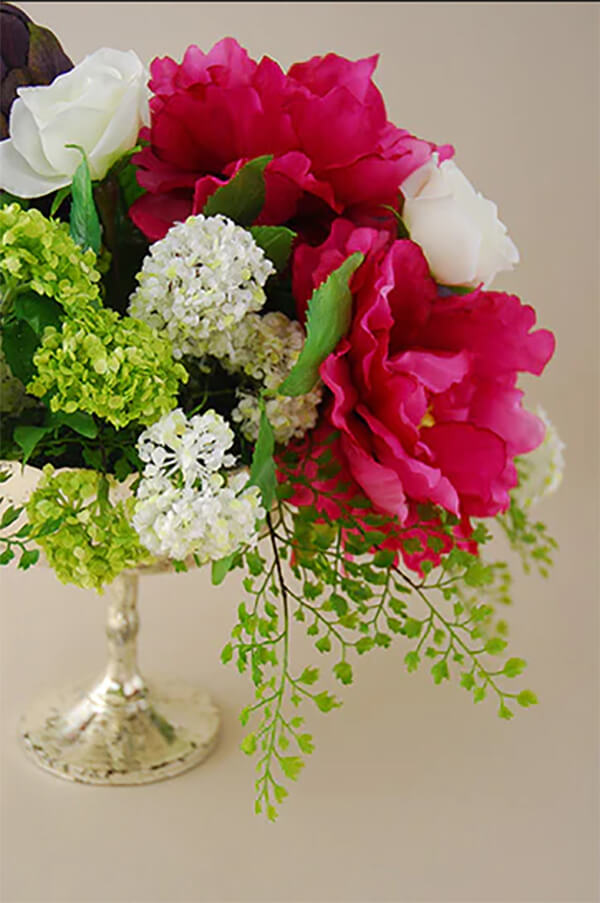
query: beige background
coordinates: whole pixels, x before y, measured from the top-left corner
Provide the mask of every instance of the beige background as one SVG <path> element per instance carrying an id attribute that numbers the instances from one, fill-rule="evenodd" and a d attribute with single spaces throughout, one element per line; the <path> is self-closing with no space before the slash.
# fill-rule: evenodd
<path id="1" fill-rule="evenodd" d="M 541 323 L 557 331 L 558 351 L 543 380 L 528 379 L 529 403 L 543 402 L 568 444 L 568 470 L 561 492 L 539 509 L 561 543 L 561 554 L 551 582 L 518 577 L 511 619 L 513 651 L 529 658 L 528 683 L 538 690 L 543 704 L 506 724 L 497 719 L 492 705 L 476 708 L 457 685 L 435 688 L 426 672 L 409 677 L 402 666 L 402 647 L 365 657 L 340 712 L 311 718 L 318 748 L 274 827 L 252 816 L 252 766 L 237 749 L 242 733 L 235 715 L 250 697 L 247 680 L 219 664 L 218 653 L 228 635 L 238 598 L 235 579 L 218 590 L 210 589 L 206 574 L 147 578 L 143 586 L 141 662 L 148 672 L 161 669 L 209 686 L 224 711 L 224 730 L 219 750 L 203 767 L 171 782 L 144 788 L 92 788 L 66 784 L 33 769 L 21 756 L 14 739 L 16 717 L 36 691 L 98 669 L 103 657 L 103 603 L 90 593 L 59 585 L 48 571 L 2 574 L 2 901 L 140 901 L 323 901 L 589 901 L 597 899 L 598 757 L 597 507 L 598 437 L 597 225 L 598 9 L 596 4 L 206 3 L 22 3 L 27 13 L 54 29 L 75 61 L 101 45 L 135 49 L 144 60 L 168 53 L 178 58 L 192 40 L 207 49 L 222 36 L 233 34 L 256 56 L 267 53 L 285 64 L 331 50 L 354 58 L 381 51 L 376 77 L 394 121 L 429 139 L 456 144 L 458 162 L 482 192 L 496 200 L 523 257 L 519 271 L 498 282 L 536 305 Z"/>

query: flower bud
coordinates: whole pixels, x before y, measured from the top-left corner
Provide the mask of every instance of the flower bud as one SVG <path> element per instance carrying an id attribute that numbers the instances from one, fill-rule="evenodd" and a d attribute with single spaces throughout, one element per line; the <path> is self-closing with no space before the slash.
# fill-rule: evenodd
<path id="1" fill-rule="evenodd" d="M 73 63 L 65 54 L 58 40 L 50 30 L 37 25 L 19 8 L 8 3 L 0 2 L 0 140 L 8 137 L 8 120 L 11 107 L 17 96 L 17 88 L 24 86 L 49 85 L 56 76 L 73 68 Z"/>

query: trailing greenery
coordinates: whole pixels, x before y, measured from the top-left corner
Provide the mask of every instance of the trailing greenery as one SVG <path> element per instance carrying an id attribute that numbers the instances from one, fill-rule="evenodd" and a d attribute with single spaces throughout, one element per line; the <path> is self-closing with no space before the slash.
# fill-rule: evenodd
<path id="1" fill-rule="evenodd" d="M 510 683 L 526 668 L 524 659 L 507 654 L 506 623 L 495 618 L 496 607 L 510 601 L 510 586 L 506 563 L 486 564 L 455 537 L 456 520 L 441 511 L 422 507 L 420 521 L 403 531 L 385 516 L 371 513 L 368 501 L 357 496 L 340 504 L 340 484 L 331 491 L 340 509 L 334 518 L 315 505 L 329 494 L 314 488 L 315 476 L 307 476 L 308 457 L 299 471 L 299 458 L 288 452 L 279 460 L 280 478 L 275 505 L 267 520 L 264 549 L 246 551 L 237 561 L 248 573 L 243 582 L 247 597 L 238 607 L 238 619 L 222 652 L 222 662 L 234 661 L 239 671 L 249 673 L 255 689 L 255 701 L 241 712 L 240 721 L 253 726 L 242 742 L 242 751 L 257 756 L 256 810 L 275 820 L 278 806 L 287 795 L 286 780 L 296 780 L 315 744 L 300 710 L 302 704 L 313 704 L 320 712 L 330 712 L 342 703 L 321 681 L 321 668 L 298 665 L 293 647 L 292 628 L 297 621 L 314 641 L 316 650 L 329 659 L 328 669 L 342 687 L 353 682 L 355 657 L 391 645 L 396 636 L 404 640 L 403 660 L 408 673 L 426 665 L 436 685 L 454 676 L 477 704 L 487 697 L 495 699 L 499 717 L 512 719 L 515 705 L 527 708 L 538 700 L 529 688 L 513 689 Z M 403 566 L 401 553 L 387 546 L 392 536 L 409 554 L 417 553 L 422 542 L 416 536 L 427 535 L 430 549 L 440 551 L 440 533 L 451 549 L 441 555 L 439 566 L 424 559 L 420 576 Z M 326 448 L 317 455 L 317 480 L 330 480 L 336 469 Z M 313 503 L 297 508 L 290 502 L 291 484 L 314 496 Z M 490 534 L 479 524 L 472 538 L 479 546 L 489 540 Z"/>

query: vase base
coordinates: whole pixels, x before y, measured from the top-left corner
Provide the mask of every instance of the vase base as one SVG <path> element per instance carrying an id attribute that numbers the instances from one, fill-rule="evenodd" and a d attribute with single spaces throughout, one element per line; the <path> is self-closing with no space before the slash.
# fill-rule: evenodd
<path id="1" fill-rule="evenodd" d="M 91 687 L 82 685 L 47 694 L 36 701 L 19 723 L 19 736 L 28 758 L 43 769 L 61 778 L 77 782 L 100 785 L 136 785 L 156 782 L 181 774 L 203 761 L 211 752 L 217 741 L 220 718 L 207 693 L 178 680 L 164 680 L 157 684 L 121 686 L 112 684 L 107 677 Z"/>

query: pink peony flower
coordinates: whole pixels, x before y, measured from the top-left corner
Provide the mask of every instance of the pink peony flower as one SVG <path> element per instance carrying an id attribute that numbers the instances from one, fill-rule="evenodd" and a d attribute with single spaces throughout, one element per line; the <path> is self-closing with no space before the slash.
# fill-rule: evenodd
<path id="1" fill-rule="evenodd" d="M 377 509 L 396 516 L 401 525 L 411 520 L 413 503 L 433 503 L 460 517 L 493 516 L 509 507 L 509 492 L 518 482 L 513 458 L 536 448 L 544 438 L 544 423 L 521 407 L 522 393 L 516 386 L 519 371 L 540 374 L 554 350 L 554 336 L 546 330 L 532 331 L 536 313 L 513 295 L 477 290 L 465 296 L 441 296 L 420 248 L 408 239 L 382 244 L 381 234 L 369 229 L 352 230 L 347 223 L 335 223 L 328 240 L 318 249 L 299 248 L 294 260 L 294 282 L 301 303 L 330 270 L 354 250 L 368 251 L 368 258 L 352 279 L 355 307 L 350 333 L 321 367 L 321 377 L 334 398 L 327 416 L 331 427 L 341 432 L 339 451 L 351 475 Z"/>
<path id="2" fill-rule="evenodd" d="M 152 240 L 162 237 L 174 221 L 201 211 L 208 197 L 250 159 L 270 153 L 274 156 L 265 173 L 266 197 L 260 223 L 277 224 L 296 219 L 306 227 L 322 225 L 317 239 L 321 241 L 333 216 L 342 212 L 355 219 L 381 214 L 380 205 L 396 203 L 400 183 L 429 159 L 436 147 L 387 122 L 383 100 L 371 77 L 378 58 L 374 57 L 353 62 L 332 54 L 292 66 L 287 75 L 267 56 L 257 64 L 235 40 L 226 37 L 205 54 L 196 45 L 188 48 L 180 65 L 168 57 L 154 60 L 151 66 L 151 127 L 140 133 L 150 144 L 133 158 L 138 167 L 138 181 L 148 192 L 132 205 L 131 216 L 140 229 Z M 441 158 L 451 154 L 451 148 L 440 148 Z"/>

